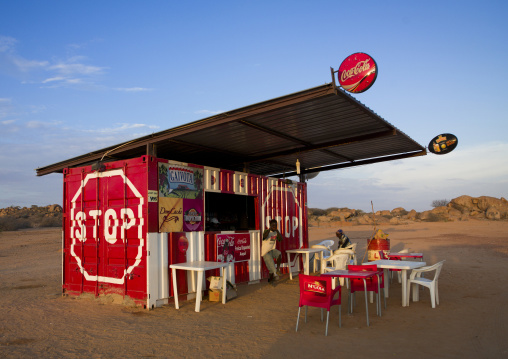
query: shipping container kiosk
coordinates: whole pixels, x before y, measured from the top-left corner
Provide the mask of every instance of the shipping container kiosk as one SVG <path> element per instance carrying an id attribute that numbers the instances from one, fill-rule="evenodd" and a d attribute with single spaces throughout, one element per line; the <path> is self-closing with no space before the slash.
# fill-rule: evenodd
<path id="1" fill-rule="evenodd" d="M 285 250 L 308 247 L 307 198 L 306 175 L 329 170 L 424 155 L 425 149 L 352 97 L 331 83 L 232 111 L 147 136 L 37 169 L 37 175 L 63 172 L 63 223 L 62 286 L 64 294 L 119 295 L 147 308 L 154 308 L 172 301 L 173 291 L 169 265 L 197 260 L 232 262 L 227 276 L 234 283 L 252 283 L 268 278 L 268 272 L 260 254 L 262 231 L 269 226 L 269 219 L 276 219 L 284 240 L 278 247 L 285 259 Z M 178 271 L 178 291 L 182 299 L 192 299 L 196 278 L 188 272 Z M 299 271 L 301 263 L 294 261 L 281 272 Z M 211 270 L 206 276 L 217 275 L 219 270 Z M 298 176 L 299 182 L 288 180 L 292 176 Z"/>

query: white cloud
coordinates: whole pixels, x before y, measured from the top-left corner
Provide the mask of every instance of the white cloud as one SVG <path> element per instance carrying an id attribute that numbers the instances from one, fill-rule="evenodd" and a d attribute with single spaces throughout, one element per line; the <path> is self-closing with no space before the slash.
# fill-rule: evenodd
<path id="1" fill-rule="evenodd" d="M 59 76 L 55 77 L 54 77 L 43 80 L 42 83 L 46 83 L 58 81 L 62 81 L 66 80 L 65 77 Z"/>
<path id="2" fill-rule="evenodd" d="M 12 63 L 22 72 L 27 72 L 38 69 L 42 69 L 48 66 L 49 62 L 45 61 L 28 60 L 17 56 L 16 57 L 12 57 Z"/>
<path id="3" fill-rule="evenodd" d="M 35 129 L 43 127 L 45 127 L 46 124 L 44 122 L 40 121 L 30 121 L 26 123 L 26 127 L 31 129 Z"/>
<path id="4" fill-rule="evenodd" d="M 90 75 L 102 73 L 105 67 L 92 66 L 79 63 L 62 63 L 62 62 L 54 65 L 48 66 L 48 69 L 55 71 L 60 74 L 67 75 L 66 76 L 79 74 L 80 75 Z"/>
<path id="5" fill-rule="evenodd" d="M 151 91 L 154 89 L 138 87 L 133 87 L 131 88 L 117 88 L 114 90 L 125 92 L 144 92 Z"/>
<path id="6" fill-rule="evenodd" d="M 15 43 L 17 42 L 15 38 L 4 36 L 0 36 L 0 52 L 7 52 L 11 51 L 14 47 Z"/>
<path id="7" fill-rule="evenodd" d="M 113 127 L 94 129 L 90 129 L 84 130 L 84 132 L 91 133 L 107 134 L 128 131 L 134 129 L 140 129 L 144 128 L 147 129 L 151 129 L 151 130 L 159 128 L 159 126 L 143 124 L 135 124 L 119 123 L 118 122 L 117 127 Z"/>
<path id="8" fill-rule="evenodd" d="M 12 124 L 16 121 L 14 120 L 6 120 L 1 122 L 0 122 L 1 124 L 6 125 Z"/>
<path id="9" fill-rule="evenodd" d="M 28 59 L 18 54 L 15 47 L 17 40 L 11 37 L 0 36 L 0 58 L 6 65 L 11 67 L 7 71 L 10 76 L 20 77 L 23 84 L 41 84 L 46 85 L 42 88 L 77 87 L 97 88 L 96 85 L 99 80 L 98 76 L 105 74 L 109 68 L 104 66 L 100 66 L 87 64 L 88 60 L 86 56 L 69 56 L 64 59 L 54 60 L 40 60 Z M 132 93 L 154 91 L 150 88 L 140 87 L 110 87 L 111 90 Z M 66 47 L 74 51 L 87 47 L 79 44 L 71 44 Z M 101 40 L 92 40 L 93 43 Z"/>
<path id="10" fill-rule="evenodd" d="M 204 110 L 199 110 L 194 112 L 196 113 L 194 114 L 205 115 L 214 115 L 219 114 L 225 111 L 220 111 Z"/>
<path id="11" fill-rule="evenodd" d="M 27 84 L 39 83 L 46 84 L 52 84 L 52 87 L 86 84 L 92 84 L 96 81 L 95 76 L 101 75 L 106 71 L 107 67 L 98 66 L 86 64 L 87 59 L 83 56 L 71 56 L 63 60 L 53 61 L 28 59 L 18 54 L 15 47 L 17 41 L 13 38 L 0 36 L 0 55 L 4 63 L 10 69 L 6 72 L 11 76 L 17 76 L 22 78 L 22 83 Z"/>

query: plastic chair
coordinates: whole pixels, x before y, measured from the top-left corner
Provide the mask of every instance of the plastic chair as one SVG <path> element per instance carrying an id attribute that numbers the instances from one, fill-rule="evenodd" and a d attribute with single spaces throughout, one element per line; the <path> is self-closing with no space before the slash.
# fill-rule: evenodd
<path id="1" fill-rule="evenodd" d="M 446 261 L 444 260 L 431 266 L 421 267 L 422 268 L 413 269 L 409 279 L 407 283 L 407 304 L 409 307 L 409 299 L 411 284 L 413 288 L 413 301 L 415 302 L 419 300 L 419 296 L 418 285 L 426 287 L 430 289 L 431 304 L 432 308 L 435 308 L 436 302 L 439 306 L 438 280 L 443 264 Z M 430 279 L 424 278 L 422 275 L 427 272 L 431 272 L 435 270 L 434 278 Z"/>
<path id="2" fill-rule="evenodd" d="M 347 269 L 347 265 L 350 263 L 350 259 L 353 252 L 350 250 L 342 250 L 341 253 L 335 254 L 327 258 L 323 263 L 324 268 L 324 272 L 330 272 L 336 270 L 343 270 Z M 339 278 L 341 287 L 344 285 L 344 278 Z M 335 284 L 335 279 L 332 283 Z M 331 264 L 331 266 L 328 265 Z"/>
<path id="3" fill-rule="evenodd" d="M 355 265 L 357 264 L 357 260 L 356 253 L 357 243 L 353 243 L 345 248 L 352 250 L 354 253 L 354 257 L 352 258 L 354 262 L 355 263 L 351 263 Z"/>
<path id="4" fill-rule="evenodd" d="M 399 269 L 389 269 L 390 275 L 390 282 L 393 282 L 393 276 L 394 272 L 397 272 L 398 276 L 398 282 L 401 283 L 401 270 Z M 386 258 L 386 255 L 385 257 L 384 252 L 380 251 L 380 258 L 383 259 L 397 260 L 401 260 L 401 258 Z M 398 252 L 401 253 L 409 253 L 409 248 L 407 248 L 400 251 Z"/>
<path id="5" fill-rule="evenodd" d="M 327 309 L 327 317 L 325 334 L 327 337 L 330 309 L 333 305 L 339 305 L 339 327 L 341 327 L 341 288 L 340 286 L 332 290 L 332 277 L 322 276 L 314 276 L 299 274 L 299 280 L 300 293 L 298 314 L 296 326 L 296 332 L 298 329 L 301 307 L 305 305 L 305 322 L 307 322 L 307 310 L 308 306 L 321 308 L 321 321 L 323 321 L 323 309 Z M 338 292 L 338 298 L 333 299 Z"/>
<path id="6" fill-rule="evenodd" d="M 313 266 L 315 272 L 316 270 L 318 261 L 321 262 L 321 261 L 326 259 L 326 258 L 330 257 L 332 251 L 331 248 L 334 244 L 334 240 L 325 240 L 316 245 L 312 245 L 311 248 L 318 248 L 323 249 L 322 256 L 321 253 L 315 253 L 313 256 Z M 322 268 L 320 267 L 321 272 L 322 272 Z"/>
<path id="7" fill-rule="evenodd" d="M 331 247 L 334 245 L 334 241 L 332 240 L 325 240 L 321 242 L 316 245 L 319 245 L 327 247 L 327 252 L 325 252 L 325 255 L 330 256 L 332 251 Z"/>
<path id="8" fill-rule="evenodd" d="M 352 264 L 355 265 L 357 264 L 356 259 L 356 252 L 352 249 L 349 248 L 349 245 L 348 248 L 340 249 L 334 251 L 334 255 L 340 254 L 344 254 L 344 253 L 349 255 L 349 259 L 348 264 Z"/>
<path id="9" fill-rule="evenodd" d="M 384 275 L 381 271 L 379 275 L 380 280 L 379 287 L 378 284 L 378 277 L 376 276 L 366 279 L 367 291 L 370 291 L 376 293 L 376 307 L 378 315 L 381 315 L 380 310 L 380 295 L 383 294 L 384 302 L 384 306 L 386 309 L 386 298 L 384 295 Z M 358 291 L 365 291 L 363 279 L 352 278 L 350 281 L 350 295 L 351 295 Z M 362 271 L 378 271 L 377 265 L 349 265 L 348 268 L 349 270 Z M 352 307 L 351 310 L 352 313 Z"/>

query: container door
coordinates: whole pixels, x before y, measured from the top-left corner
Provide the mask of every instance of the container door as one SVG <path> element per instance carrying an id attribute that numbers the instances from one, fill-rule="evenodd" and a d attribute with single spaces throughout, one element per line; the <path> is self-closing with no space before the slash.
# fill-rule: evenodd
<path id="1" fill-rule="evenodd" d="M 108 163 L 105 171 L 92 172 L 90 167 L 66 170 L 65 175 L 65 189 L 64 260 L 64 290 L 71 292 L 102 294 L 111 294 L 128 295 L 132 298 L 144 300 L 146 296 L 146 225 L 144 217 L 146 210 L 146 157 L 125 161 Z"/>

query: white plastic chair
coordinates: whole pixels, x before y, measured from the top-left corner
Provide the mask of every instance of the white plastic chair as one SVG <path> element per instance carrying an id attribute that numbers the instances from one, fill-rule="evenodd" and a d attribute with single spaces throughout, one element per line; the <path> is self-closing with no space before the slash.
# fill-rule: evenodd
<path id="1" fill-rule="evenodd" d="M 335 254 L 324 260 L 323 264 L 324 268 L 323 267 L 323 272 L 330 272 L 336 270 L 343 270 L 347 269 L 347 265 L 350 263 L 351 253 L 347 253 L 344 251 L 353 252 L 349 250 L 343 250 L 343 253 Z M 343 286 L 344 284 L 344 278 L 340 278 L 340 285 Z M 331 288 L 335 288 L 334 284 Z M 335 281 L 332 283 L 335 284 Z M 330 266 L 327 264 L 331 264 Z"/>
<path id="2" fill-rule="evenodd" d="M 316 245 L 312 245 L 311 248 L 318 248 L 323 249 L 322 255 L 322 257 L 320 253 L 315 253 L 313 259 L 313 266 L 315 272 L 317 268 L 317 264 L 318 260 L 320 262 L 326 259 L 331 256 L 332 251 L 331 247 L 335 244 L 333 240 L 325 240 Z M 322 269 L 320 266 L 320 270 L 322 274 Z"/>
<path id="3" fill-rule="evenodd" d="M 431 266 L 421 267 L 422 268 L 413 269 L 409 279 L 407 283 L 407 306 L 409 306 L 410 298 L 409 300 L 411 284 L 413 288 L 413 301 L 415 302 L 419 300 L 419 291 L 418 285 L 424 286 L 430 289 L 431 304 L 432 308 L 435 308 L 436 302 L 439 306 L 438 279 L 444 262 L 444 260 Z M 433 279 L 424 278 L 422 275 L 427 272 L 431 272 L 435 271 Z"/>
<path id="4" fill-rule="evenodd" d="M 356 264 L 356 252 L 348 247 L 349 248 L 344 248 L 338 249 L 332 253 L 335 255 L 336 254 L 347 254 L 349 257 L 348 264 Z M 355 246 L 356 248 L 356 244 L 355 242 Z"/>
<path id="5" fill-rule="evenodd" d="M 345 248 L 350 249 L 355 253 L 354 256 L 354 263 L 356 266 L 357 262 L 356 257 L 356 253 L 357 243 L 351 243 L 351 245 L 350 245 Z"/>

